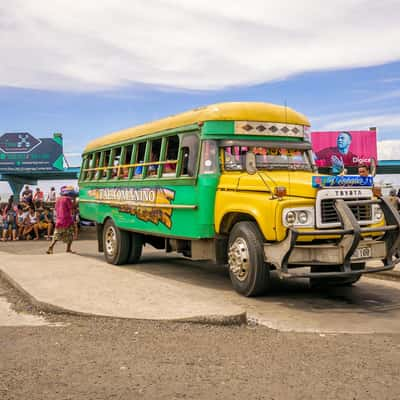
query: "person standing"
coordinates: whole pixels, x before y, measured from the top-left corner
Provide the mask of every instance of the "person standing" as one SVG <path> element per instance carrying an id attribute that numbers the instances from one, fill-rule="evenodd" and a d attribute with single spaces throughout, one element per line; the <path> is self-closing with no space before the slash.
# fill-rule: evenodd
<path id="1" fill-rule="evenodd" d="M 26 185 L 24 190 L 21 195 L 21 200 L 29 205 L 31 205 L 33 200 L 33 193 L 29 186 L 27 185 Z"/>
<path id="2" fill-rule="evenodd" d="M 47 196 L 46 201 L 49 202 L 55 202 L 56 200 L 56 192 L 54 187 L 51 187 L 50 191 Z"/>
<path id="3" fill-rule="evenodd" d="M 35 206 L 35 208 L 39 208 L 42 207 L 43 199 L 44 201 L 44 194 L 39 187 L 38 188 L 37 187 L 33 196 L 33 202 Z"/>
<path id="4" fill-rule="evenodd" d="M 16 221 L 16 213 L 12 203 L 12 201 L 10 205 L 10 199 L 8 205 L 4 208 L 3 221 L 4 225 L 3 226 L 3 231 L 1 241 L 5 241 L 11 237 L 14 242 L 16 239 L 16 228 L 17 230 Z"/>
<path id="5" fill-rule="evenodd" d="M 74 220 L 73 216 L 74 206 L 74 201 L 77 194 L 72 186 L 62 186 L 60 193 L 60 197 L 56 201 L 55 207 L 56 219 L 54 235 L 46 254 L 52 254 L 54 246 L 58 240 L 62 240 L 67 245 L 66 252 L 73 253 L 71 248 L 74 236 Z"/>

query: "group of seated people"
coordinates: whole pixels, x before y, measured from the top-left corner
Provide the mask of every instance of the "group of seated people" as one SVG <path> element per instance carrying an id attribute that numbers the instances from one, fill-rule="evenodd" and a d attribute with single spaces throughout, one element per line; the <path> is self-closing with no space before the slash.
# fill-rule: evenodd
<path id="1" fill-rule="evenodd" d="M 15 202 L 13 194 L 10 196 L 7 203 L 3 204 L 0 203 L 0 241 L 33 240 L 39 240 L 42 236 L 48 240 L 51 240 L 54 230 L 56 218 L 54 207 L 56 197 L 54 188 L 51 188 L 45 202 L 43 194 L 39 188 L 35 191 L 36 197 L 27 185 L 22 193 L 19 202 Z M 75 239 L 77 238 L 79 226 L 79 212 L 77 207 L 75 207 L 73 213 L 75 223 L 74 230 Z"/>
<path id="2" fill-rule="evenodd" d="M 54 216 L 52 212 L 49 208 L 35 208 L 33 205 L 27 206 L 23 203 L 16 205 L 8 203 L 6 205 L 0 208 L 0 230 L 1 232 L 0 241 L 14 240 L 38 240 L 42 234 L 47 240 L 51 240 L 51 236 L 54 228 Z"/>

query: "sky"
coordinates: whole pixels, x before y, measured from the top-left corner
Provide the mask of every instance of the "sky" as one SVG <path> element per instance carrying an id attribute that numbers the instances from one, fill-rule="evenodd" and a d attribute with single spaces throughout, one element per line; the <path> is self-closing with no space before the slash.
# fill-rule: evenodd
<path id="1" fill-rule="evenodd" d="M 288 106 L 307 115 L 314 130 L 358 130 L 376 126 L 378 131 L 378 159 L 400 159 L 400 1 L 348 0 L 282 0 L 278 2 L 249 0 L 244 3 L 227 0 L 208 2 L 197 0 L 87 0 L 80 2 L 65 0 L 15 0 L 0 3 L 0 133 L 26 131 L 37 137 L 50 137 L 54 131 L 63 133 L 65 154 L 71 165 L 79 165 L 79 156 L 88 141 L 101 135 L 204 105 L 226 101 L 264 101 Z"/>

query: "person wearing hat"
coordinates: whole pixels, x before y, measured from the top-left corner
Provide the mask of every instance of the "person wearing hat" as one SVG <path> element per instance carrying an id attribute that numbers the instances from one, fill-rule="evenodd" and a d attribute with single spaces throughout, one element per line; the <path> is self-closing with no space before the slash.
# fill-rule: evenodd
<path id="1" fill-rule="evenodd" d="M 67 245 L 66 252 L 70 253 L 74 253 L 71 248 L 74 236 L 74 219 L 73 217 L 74 203 L 77 193 L 72 186 L 62 186 L 60 193 L 60 197 L 56 201 L 55 207 L 56 217 L 55 229 L 53 238 L 47 251 L 47 254 L 53 254 L 53 249 L 57 241 L 61 240 Z"/>

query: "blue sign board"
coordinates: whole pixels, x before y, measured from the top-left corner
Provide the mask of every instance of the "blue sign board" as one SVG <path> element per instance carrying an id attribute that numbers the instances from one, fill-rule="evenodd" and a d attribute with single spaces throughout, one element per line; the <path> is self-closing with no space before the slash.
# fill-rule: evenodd
<path id="1" fill-rule="evenodd" d="M 373 176 L 364 177 L 356 175 L 338 175 L 336 176 L 312 176 L 312 187 L 316 188 L 331 187 L 355 187 L 353 186 L 362 187 L 373 187 Z"/>
<path id="2" fill-rule="evenodd" d="M 63 170 L 63 146 L 61 134 L 54 134 L 52 138 L 37 138 L 26 132 L 15 132 L 0 134 L 0 172 L 9 172 L 7 173 L 26 171 L 59 171 Z"/>

